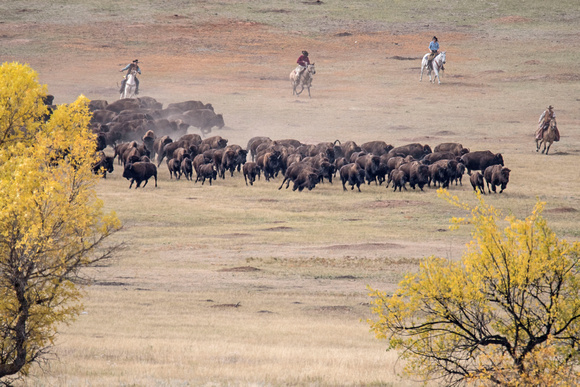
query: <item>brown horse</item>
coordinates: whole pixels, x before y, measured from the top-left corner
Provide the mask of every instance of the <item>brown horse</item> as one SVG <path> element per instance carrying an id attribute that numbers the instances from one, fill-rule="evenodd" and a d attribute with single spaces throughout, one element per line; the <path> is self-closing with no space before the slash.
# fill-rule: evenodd
<path id="1" fill-rule="evenodd" d="M 556 121 L 553 117 L 549 124 L 548 129 L 544 130 L 540 138 L 536 138 L 536 143 L 537 147 L 536 151 L 538 152 L 543 142 L 544 146 L 542 152 L 543 153 L 548 154 L 551 144 L 556 141 L 559 141 L 560 137 L 557 126 Z"/>

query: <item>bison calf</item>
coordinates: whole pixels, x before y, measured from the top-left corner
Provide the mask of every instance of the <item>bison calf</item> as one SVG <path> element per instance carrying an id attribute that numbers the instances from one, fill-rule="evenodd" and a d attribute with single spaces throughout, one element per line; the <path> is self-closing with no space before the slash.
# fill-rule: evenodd
<path id="1" fill-rule="evenodd" d="M 483 175 L 479 172 L 474 172 L 470 177 L 470 181 L 472 186 L 474 190 L 475 191 L 479 190 L 481 193 L 485 193 L 484 184 L 484 180 Z"/>

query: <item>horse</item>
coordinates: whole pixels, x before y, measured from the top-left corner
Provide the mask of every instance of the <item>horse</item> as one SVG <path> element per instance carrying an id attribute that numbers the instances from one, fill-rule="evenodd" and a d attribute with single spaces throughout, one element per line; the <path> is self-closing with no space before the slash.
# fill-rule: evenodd
<path id="1" fill-rule="evenodd" d="M 536 144 L 537 148 L 536 151 L 538 152 L 543 142 L 544 146 L 542 152 L 548 155 L 550 147 L 554 141 L 559 141 L 559 134 L 555 118 L 551 118 L 548 129 L 541 131 L 543 132 L 540 138 L 536 137 Z"/>
<path id="2" fill-rule="evenodd" d="M 297 69 L 295 69 L 291 72 L 289 77 L 292 84 L 293 90 L 293 95 L 300 95 L 306 86 L 310 98 L 311 96 L 310 89 L 312 82 L 313 76 L 316 72 L 315 68 L 314 63 L 307 65 L 306 69 L 303 71 L 301 76 L 299 78 Z M 296 91 L 299 85 L 301 86 L 301 91 Z"/>
<path id="3" fill-rule="evenodd" d="M 128 98 L 132 98 L 135 96 L 136 82 L 135 83 L 136 72 L 134 69 L 127 74 L 125 86 L 123 91 L 120 95 L 120 99 Z"/>
<path id="4" fill-rule="evenodd" d="M 436 56 L 432 61 L 432 69 L 428 67 L 428 56 L 431 54 L 425 54 L 422 60 L 420 79 L 422 82 L 423 73 L 426 67 L 428 69 L 428 73 L 430 82 L 435 83 L 435 76 L 438 80 L 438 84 L 441 84 L 440 77 L 440 71 L 442 71 L 443 66 L 446 62 L 446 53 L 447 52 L 443 51 Z M 432 79 L 431 73 L 433 69 L 434 75 Z"/>

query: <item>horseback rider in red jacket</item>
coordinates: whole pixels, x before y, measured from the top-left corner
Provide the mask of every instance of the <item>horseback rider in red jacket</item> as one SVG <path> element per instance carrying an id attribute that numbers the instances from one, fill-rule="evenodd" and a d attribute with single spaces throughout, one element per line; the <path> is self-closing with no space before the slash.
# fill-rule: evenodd
<path id="1" fill-rule="evenodd" d="M 309 55 L 307 51 L 302 51 L 302 55 L 298 58 L 297 63 L 298 64 L 297 71 L 298 76 L 297 79 L 300 79 L 301 76 L 304 71 L 310 63 L 309 57 L 307 56 Z"/>

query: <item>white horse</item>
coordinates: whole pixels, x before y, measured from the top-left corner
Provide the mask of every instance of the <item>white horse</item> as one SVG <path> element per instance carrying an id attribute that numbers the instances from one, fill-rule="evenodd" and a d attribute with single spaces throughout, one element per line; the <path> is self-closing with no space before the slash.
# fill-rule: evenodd
<path id="1" fill-rule="evenodd" d="M 314 63 L 306 65 L 308 66 L 303 71 L 301 76 L 298 76 L 298 72 L 295 68 L 290 74 L 290 80 L 292 84 L 293 90 L 293 95 L 300 95 L 305 88 L 307 88 L 309 96 L 311 98 L 310 89 L 312 82 L 313 76 L 316 72 L 315 68 Z M 301 91 L 296 91 L 299 85 L 301 86 Z"/>
<path id="2" fill-rule="evenodd" d="M 127 74 L 125 86 L 122 93 L 120 95 L 120 99 L 129 98 L 133 98 L 135 95 L 136 84 L 135 80 L 136 72 L 134 69 Z"/>
<path id="3" fill-rule="evenodd" d="M 443 66 L 446 62 L 446 51 L 440 53 L 433 59 L 432 64 L 433 70 L 428 67 L 428 56 L 431 54 L 425 54 L 422 60 L 421 70 L 420 81 L 422 81 L 423 73 L 426 67 L 428 69 L 428 73 L 430 82 L 434 83 L 436 77 L 439 85 L 441 84 L 440 77 L 440 72 Z M 434 71 L 434 77 L 432 78 L 431 74 L 432 70 Z"/>

